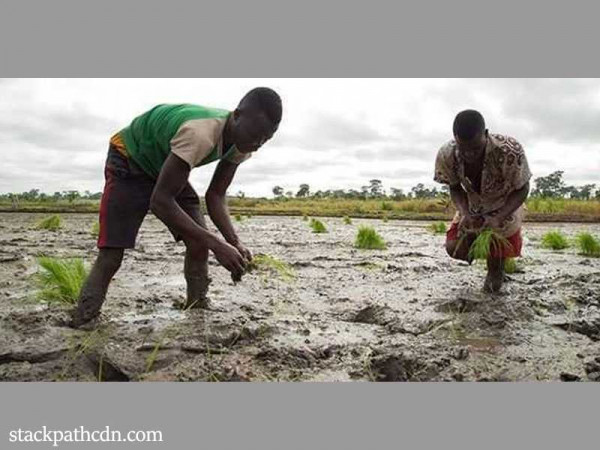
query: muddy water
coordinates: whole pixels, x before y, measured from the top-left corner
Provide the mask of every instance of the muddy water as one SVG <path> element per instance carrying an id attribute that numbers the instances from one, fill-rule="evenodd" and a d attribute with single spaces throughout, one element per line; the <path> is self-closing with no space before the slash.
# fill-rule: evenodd
<path id="1" fill-rule="evenodd" d="M 559 228 L 571 236 L 584 229 L 600 235 L 600 225 L 556 224 L 526 224 L 522 270 L 512 275 L 499 295 L 481 293 L 485 268 L 452 261 L 443 252 L 444 237 L 431 235 L 425 222 L 354 220 L 352 225 L 344 225 L 341 219 L 325 219 L 328 234 L 312 234 L 307 223 L 296 217 L 254 217 L 237 225 L 240 236 L 255 253 L 267 253 L 291 264 L 297 276 L 292 280 L 283 279 L 276 273 L 251 273 L 235 286 L 226 271 L 211 260 L 213 310 L 181 312 L 172 305 L 185 297 L 185 283 L 182 275 L 184 246 L 173 243 L 165 227 L 153 217 L 147 218 L 140 233 L 137 249 L 127 253 L 122 267 L 111 286 L 100 323 L 92 330 L 73 330 L 62 325 L 66 312 L 63 307 L 37 303 L 33 277 L 36 271 L 35 257 L 39 254 L 80 257 L 91 263 L 96 253 L 94 240 L 89 233 L 97 216 L 81 214 L 64 215 L 65 228 L 56 233 L 31 229 L 41 216 L 33 214 L 0 214 L 0 380 L 148 380 L 215 381 L 238 380 L 348 381 L 387 380 L 395 381 L 600 380 L 600 260 L 581 257 L 573 249 L 557 252 L 540 249 L 539 240 L 544 231 Z M 388 242 L 387 251 L 357 251 L 352 245 L 358 225 L 372 224 Z"/>

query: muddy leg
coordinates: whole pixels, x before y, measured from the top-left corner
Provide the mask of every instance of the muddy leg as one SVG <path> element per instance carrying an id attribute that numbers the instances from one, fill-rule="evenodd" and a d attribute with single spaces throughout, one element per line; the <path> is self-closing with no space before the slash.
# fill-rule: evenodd
<path id="1" fill-rule="evenodd" d="M 488 270 L 486 278 L 484 285 L 484 290 L 488 292 L 493 293 L 497 292 L 501 289 L 504 279 L 504 258 L 497 258 L 489 257 L 487 261 L 487 266 Z"/>
<path id="2" fill-rule="evenodd" d="M 208 273 L 208 248 L 186 243 L 186 253 L 184 265 L 184 273 L 187 285 L 187 297 L 184 309 L 195 308 L 207 308 L 211 305 L 207 296 L 210 280 Z"/>
<path id="3" fill-rule="evenodd" d="M 78 327 L 98 316 L 106 295 L 109 284 L 113 277 L 120 267 L 123 257 L 124 249 L 100 249 L 99 254 L 85 283 L 82 288 L 76 309 L 73 312 L 71 326 Z"/>

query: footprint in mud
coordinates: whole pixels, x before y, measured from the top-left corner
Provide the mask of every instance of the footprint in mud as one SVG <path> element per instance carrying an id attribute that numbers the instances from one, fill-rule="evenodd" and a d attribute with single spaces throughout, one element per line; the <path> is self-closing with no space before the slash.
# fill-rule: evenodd
<path id="1" fill-rule="evenodd" d="M 437 364 L 423 360 L 409 354 L 399 353 L 401 354 L 386 354 L 376 355 L 371 358 L 367 369 L 370 373 L 368 375 L 373 381 L 396 382 L 416 381 L 420 382 L 433 380 L 439 375 L 440 369 Z"/>
<path id="2" fill-rule="evenodd" d="M 391 308 L 387 306 L 373 305 L 368 305 L 352 315 L 348 320 L 349 322 L 385 326 L 395 321 L 397 317 Z"/>
<path id="3" fill-rule="evenodd" d="M 585 363 L 585 371 L 590 381 L 600 382 L 600 356 L 599 356 Z"/>
<path id="4" fill-rule="evenodd" d="M 439 312 L 452 313 L 466 313 L 475 311 L 485 304 L 485 300 L 478 298 L 464 296 L 460 296 L 454 299 L 446 301 L 436 306 L 435 310 Z"/>
<path id="5" fill-rule="evenodd" d="M 571 321 L 572 322 L 564 322 L 555 324 L 555 326 L 569 332 L 575 332 L 584 335 L 588 337 L 593 341 L 600 341 L 600 317 L 589 320 L 584 319 Z"/>

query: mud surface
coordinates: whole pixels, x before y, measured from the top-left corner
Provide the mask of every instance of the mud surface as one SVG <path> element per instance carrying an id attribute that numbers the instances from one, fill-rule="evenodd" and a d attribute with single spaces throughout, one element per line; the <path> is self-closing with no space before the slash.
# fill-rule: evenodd
<path id="1" fill-rule="evenodd" d="M 500 381 L 507 380 L 600 381 L 600 260 L 579 256 L 574 249 L 558 252 L 540 249 L 539 240 L 544 231 L 559 228 L 571 236 L 584 229 L 600 235 L 600 225 L 554 224 L 526 224 L 524 253 L 519 272 L 511 275 L 500 294 L 490 295 L 481 291 L 485 273 L 483 266 L 451 261 L 443 251 L 444 237 L 431 235 L 425 222 L 354 220 L 352 225 L 344 225 L 341 219 L 324 220 L 329 234 L 314 234 L 300 217 L 254 217 L 236 225 L 244 242 L 256 253 L 267 253 L 293 266 L 295 279 L 282 278 L 275 272 L 251 273 L 235 286 L 226 271 L 211 260 L 213 311 L 179 311 L 172 305 L 185 297 L 185 283 L 182 275 L 184 246 L 173 243 L 167 229 L 156 219 L 148 216 L 140 234 L 137 250 L 129 251 L 110 289 L 101 320 L 93 330 L 73 330 L 62 325 L 67 312 L 64 307 L 39 303 L 33 279 L 38 255 L 81 257 L 91 264 L 96 254 L 95 241 L 89 233 L 97 216 L 84 214 L 63 215 L 65 228 L 57 233 L 32 229 L 41 216 L 34 214 L 0 214 L 0 380 L 53 380 L 306 381 Z M 352 248 L 356 230 L 360 224 L 372 224 L 389 243 L 387 251 L 363 251 Z"/>

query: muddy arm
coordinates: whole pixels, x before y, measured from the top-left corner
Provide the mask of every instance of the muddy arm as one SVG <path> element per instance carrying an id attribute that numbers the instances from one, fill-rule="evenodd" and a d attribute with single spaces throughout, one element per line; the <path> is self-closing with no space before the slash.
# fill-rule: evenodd
<path id="1" fill-rule="evenodd" d="M 512 192 L 508 197 L 506 202 L 503 207 L 499 209 L 497 215 L 502 219 L 506 218 L 520 207 L 524 203 L 528 196 L 530 188 L 529 181 L 520 189 Z"/>
<path id="2" fill-rule="evenodd" d="M 456 184 L 458 185 L 450 186 L 450 195 L 453 202 L 458 210 L 462 216 L 467 216 L 469 211 L 467 194 L 466 193 L 460 184 Z"/>
<path id="3" fill-rule="evenodd" d="M 239 243 L 239 239 L 232 224 L 226 202 L 226 194 L 236 172 L 238 165 L 224 160 L 219 162 L 205 196 L 208 213 L 212 221 L 219 230 L 227 242 L 236 247 Z"/>
<path id="4" fill-rule="evenodd" d="M 167 158 L 160 173 L 151 198 L 150 208 L 153 213 L 167 225 L 186 238 L 197 241 L 202 241 L 209 249 L 213 249 L 218 243 L 219 239 L 216 235 L 201 227 L 187 214 L 186 214 L 176 201 L 177 196 L 185 186 L 188 181 L 190 170 L 189 165 L 174 154 L 170 154 Z"/>
<path id="5" fill-rule="evenodd" d="M 190 242 L 197 242 L 213 251 L 218 261 L 232 273 L 242 273 L 246 264 L 242 256 L 237 249 L 225 242 L 216 235 L 198 225 L 177 203 L 176 198 L 188 182 L 190 168 L 188 164 L 177 156 L 171 153 L 167 158 L 161 170 L 151 198 L 150 208 L 155 215 L 171 228 Z"/>

